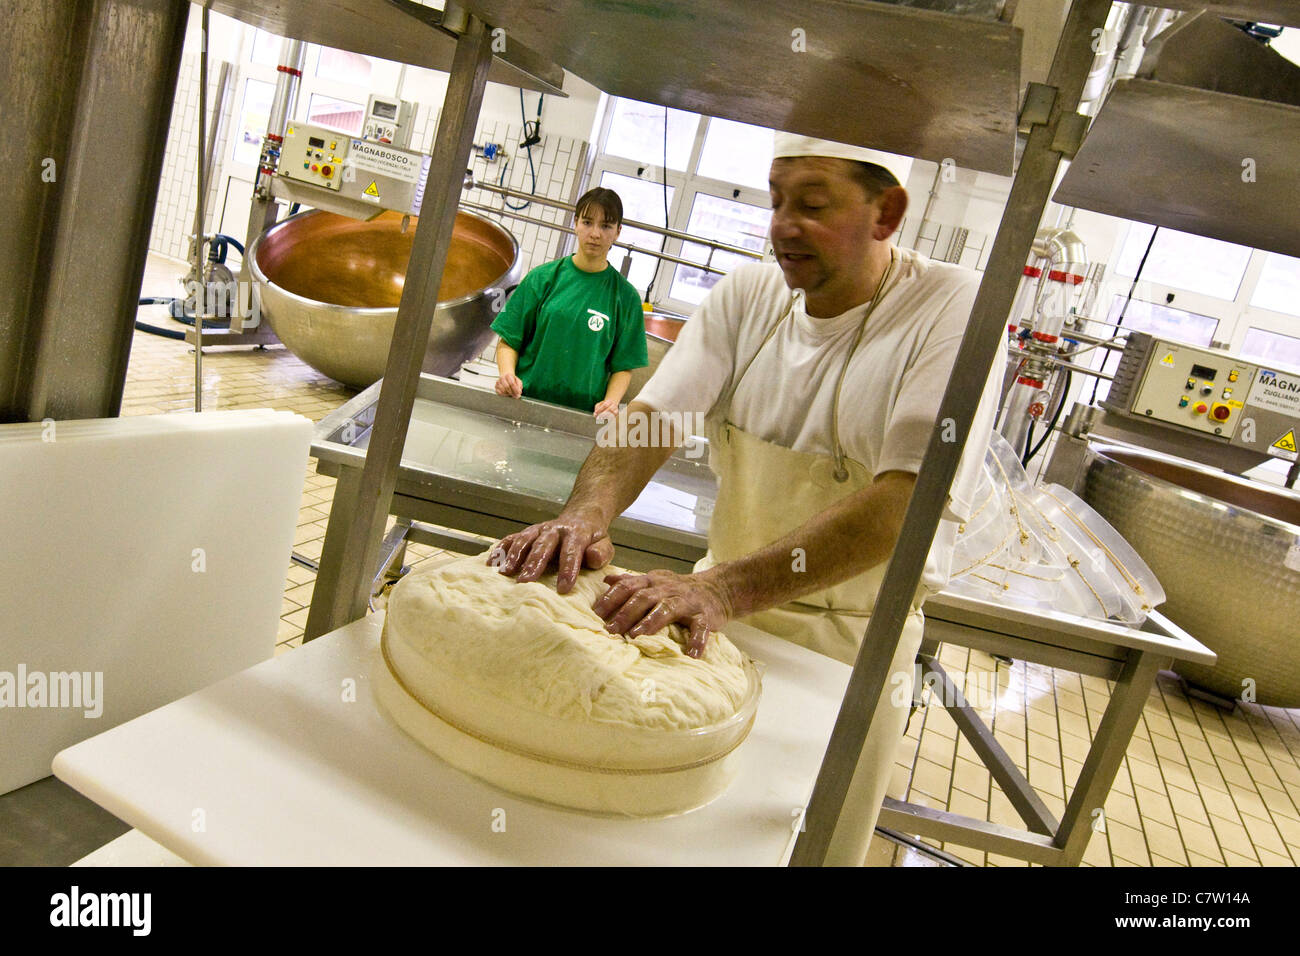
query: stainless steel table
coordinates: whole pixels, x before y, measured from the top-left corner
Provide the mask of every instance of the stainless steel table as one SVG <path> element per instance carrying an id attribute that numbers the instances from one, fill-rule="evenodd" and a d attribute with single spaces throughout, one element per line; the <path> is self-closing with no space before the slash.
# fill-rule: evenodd
<path id="1" fill-rule="evenodd" d="M 1063 614 L 1048 614 L 941 592 L 925 603 L 926 629 L 919 660 L 925 679 L 943 690 L 939 698 L 1026 823 L 1025 830 L 887 799 L 880 818 L 880 825 L 1045 864 L 1074 865 L 1081 859 L 1094 825 L 1093 811 L 1103 806 L 1158 671 L 1177 659 L 1214 663 L 1214 653 L 1157 613 L 1140 629 Z M 401 519 L 387 551 L 399 553 L 403 536 L 463 553 L 478 553 L 491 541 L 558 513 L 597 434 L 598 424 L 587 414 L 532 401 L 507 398 L 450 380 L 423 375 L 419 386 L 390 511 Z M 937 663 L 939 643 L 954 644 L 1115 681 L 1115 686 L 1063 819 L 1057 820 Z M 610 529 L 620 565 L 636 569 L 659 567 L 685 572 L 703 555 L 717 485 L 699 446 L 689 452 L 679 450 L 633 505 Z M 340 480 L 330 521 L 348 520 L 365 455 L 381 382 L 377 383 L 318 424 L 312 454 L 318 458 L 318 470 Z"/>

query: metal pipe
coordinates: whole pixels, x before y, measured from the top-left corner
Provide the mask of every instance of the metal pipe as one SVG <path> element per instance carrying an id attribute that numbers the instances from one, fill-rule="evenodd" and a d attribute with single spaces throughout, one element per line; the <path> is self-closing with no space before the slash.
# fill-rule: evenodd
<path id="1" fill-rule="evenodd" d="M 691 235 L 691 234 L 625 218 L 624 225 L 656 234 L 709 247 L 758 260 L 763 258 L 763 254 L 750 249 Z M 496 185 L 471 181 L 467 187 L 496 193 L 506 197 L 526 199 L 534 203 L 564 210 L 571 213 L 576 212 L 575 205 Z M 480 207 L 488 211 L 507 214 L 507 210 L 493 207 Z"/>
<path id="2" fill-rule="evenodd" d="M 573 228 L 527 216 L 505 209 L 487 206 L 462 200 L 459 205 L 465 209 L 504 216 L 538 226 L 548 228 L 571 235 L 577 234 Z M 613 246 L 678 264 L 692 267 L 720 275 L 726 275 L 725 271 L 708 265 L 695 262 L 655 250 L 646 249 L 626 243 L 615 241 Z M 749 253 L 756 259 L 761 259 L 761 254 Z"/>
<path id="3" fill-rule="evenodd" d="M 204 152 L 206 145 L 206 96 L 208 49 L 209 9 L 205 4 L 201 13 L 201 34 L 199 59 L 197 181 L 197 201 L 195 213 L 194 270 L 198 287 L 195 297 L 194 320 L 195 345 L 194 376 L 194 412 L 202 412 L 202 337 L 204 320 L 207 314 L 206 303 L 207 298 L 204 280 L 204 257 L 206 246 L 206 228 L 205 217 L 207 174 Z"/>

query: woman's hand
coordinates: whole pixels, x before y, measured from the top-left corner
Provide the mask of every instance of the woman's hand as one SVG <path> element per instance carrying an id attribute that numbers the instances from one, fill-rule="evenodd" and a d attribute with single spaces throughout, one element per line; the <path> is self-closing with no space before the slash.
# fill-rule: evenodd
<path id="1" fill-rule="evenodd" d="M 520 379 L 513 374 L 501 374 L 498 379 L 495 386 L 496 393 L 505 396 L 517 398 L 522 398 L 522 383 Z"/>
<path id="2" fill-rule="evenodd" d="M 604 416 L 617 416 L 619 409 L 619 400 L 607 398 L 596 405 L 594 409 L 594 417 L 598 419 Z"/>

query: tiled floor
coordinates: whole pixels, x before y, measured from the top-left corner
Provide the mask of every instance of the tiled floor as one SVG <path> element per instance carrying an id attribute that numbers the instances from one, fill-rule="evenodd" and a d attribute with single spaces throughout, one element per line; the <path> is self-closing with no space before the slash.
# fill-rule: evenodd
<path id="1" fill-rule="evenodd" d="M 1083 862 L 1095 866 L 1294 866 L 1300 857 L 1300 711 L 1241 704 L 1230 715 L 1185 696 L 1173 675 L 1162 674 L 1151 694 L 1105 808 L 1104 831 L 1094 832 Z M 981 652 L 948 646 L 940 659 L 955 681 L 997 688 L 979 712 L 1054 813 L 1061 815 L 1110 693 L 1106 681 L 1021 662 L 1001 664 Z M 899 749 L 890 796 L 1019 827 L 1020 819 L 942 707 L 930 705 L 917 712 Z M 246 348 L 204 352 L 204 408 L 270 407 L 298 412 L 316 421 L 354 393 L 320 375 L 280 348 L 256 352 Z M 136 332 L 122 412 L 126 415 L 185 410 L 193 405 L 193 356 L 186 344 Z M 314 560 L 320 555 L 335 482 L 310 470 L 306 475 L 294 550 Z M 314 573 L 296 564 L 287 568 L 278 654 L 299 645 L 312 594 Z M 878 865 L 932 865 L 925 855 L 876 839 L 868 862 Z M 173 287 L 174 264 L 152 258 L 143 289 L 163 295 Z M 1021 861 L 935 842 L 948 853 L 978 865 L 1026 865 Z M 438 556 L 430 549 L 411 544 L 408 565 Z M 148 321 L 164 325 L 160 309 L 151 308 Z"/>

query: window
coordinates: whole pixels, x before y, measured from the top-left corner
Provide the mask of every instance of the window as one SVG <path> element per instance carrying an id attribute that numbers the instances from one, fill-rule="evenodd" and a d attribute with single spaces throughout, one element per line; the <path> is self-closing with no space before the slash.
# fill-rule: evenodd
<path id="1" fill-rule="evenodd" d="M 1116 295 L 1113 300 L 1108 318 L 1109 323 L 1117 323 L 1122 312 L 1125 320 L 1119 331 L 1132 330 L 1144 332 L 1159 337 L 1208 348 L 1213 342 L 1219 319 L 1161 305 L 1132 299 L 1125 308 L 1125 296 Z"/>
<path id="2" fill-rule="evenodd" d="M 1300 259 L 1272 253 L 1266 256 L 1259 280 L 1250 302 L 1251 306 L 1296 316 L 1300 316 Z"/>
<path id="3" fill-rule="evenodd" d="M 607 171 L 601 175 L 600 185 L 618 192 L 624 208 L 624 218 L 661 226 L 665 223 L 664 186 L 660 184 Z M 639 290 L 644 291 L 655 278 L 655 268 L 657 261 L 654 257 L 632 253 L 632 267 L 628 275 L 629 281 Z M 647 249 L 659 249 L 663 240 L 662 236 L 624 224 L 618 241 Z M 615 248 L 610 255 L 610 261 L 616 268 L 620 268 L 625 250 Z M 667 203 L 671 210 L 675 189 L 669 185 Z M 671 265 L 660 266 L 660 275 Z"/>
<path id="4" fill-rule="evenodd" d="M 261 65 L 274 67 L 278 65 L 280 52 L 283 41 L 280 37 L 256 28 L 250 59 L 252 63 Z"/>
<path id="5" fill-rule="evenodd" d="M 260 159 L 262 139 L 266 131 L 275 88 L 273 83 L 248 78 L 245 83 L 243 100 L 240 109 L 240 124 L 236 139 L 233 158 L 236 163 L 256 165 Z"/>
<path id="6" fill-rule="evenodd" d="M 1142 280 L 1232 301 L 1236 298 L 1252 252 L 1251 248 L 1162 228 L 1157 235 L 1142 272 Z M 1115 270 L 1121 275 L 1133 278 L 1150 241 L 1155 226 L 1132 222 Z"/>
<path id="7" fill-rule="evenodd" d="M 771 217 L 771 207 L 762 207 L 696 192 L 687 231 L 692 234 L 761 252 L 764 247 Z M 721 278 L 721 274 L 680 266 L 675 271 L 671 292 L 672 298 L 698 305 L 707 293 Z M 714 251 L 711 265 L 727 273 L 750 260 L 733 253 Z M 708 260 L 708 248 L 698 244 L 684 243 L 680 257 L 703 263 Z"/>
<path id="8" fill-rule="evenodd" d="M 1300 338 L 1256 328 L 1250 328 L 1247 333 L 1241 351 L 1242 357 L 1273 366 L 1283 366 L 1292 369 L 1300 370 Z"/>
<path id="9" fill-rule="evenodd" d="M 339 130 L 358 137 L 362 130 L 365 104 L 318 94 L 312 94 L 310 98 L 307 122 Z"/>
<path id="10" fill-rule="evenodd" d="M 710 118 L 698 168 L 699 175 L 727 182 L 736 183 L 763 191 L 768 189 L 770 168 L 774 149 L 774 135 L 771 129 L 715 118 Z M 725 237 L 709 236 L 720 241 Z"/>
<path id="11" fill-rule="evenodd" d="M 374 62 L 371 57 L 362 54 L 326 47 L 314 47 L 315 56 L 310 62 L 315 63 L 313 71 L 318 78 L 361 86 L 370 86 L 374 71 Z"/>
<path id="12" fill-rule="evenodd" d="M 609 154 L 633 160 L 644 166 L 661 166 L 665 164 L 665 114 L 668 120 L 667 168 L 679 171 L 685 170 L 689 164 L 699 119 L 696 114 L 663 107 L 621 98 L 616 101 L 604 151 Z"/>

